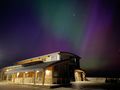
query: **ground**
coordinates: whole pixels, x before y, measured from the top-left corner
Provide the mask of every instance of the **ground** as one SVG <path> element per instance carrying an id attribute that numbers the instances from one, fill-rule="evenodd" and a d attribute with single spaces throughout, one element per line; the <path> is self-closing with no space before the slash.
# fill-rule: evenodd
<path id="1" fill-rule="evenodd" d="M 60 87 L 54 88 L 44 87 L 31 85 L 21 85 L 8 83 L 4 82 L 0 82 L 0 90 L 48 90 L 52 89 L 57 90 L 72 90 L 72 88 L 70 87 Z"/>
<path id="2" fill-rule="evenodd" d="M 49 90 L 53 89 L 54 90 L 120 90 L 120 85 L 112 84 L 98 83 L 90 83 L 82 82 L 84 83 L 79 82 L 75 83 L 72 83 L 72 85 L 68 87 L 60 87 L 52 88 L 44 87 L 29 85 L 20 85 L 3 82 L 0 82 L 0 90 Z"/>

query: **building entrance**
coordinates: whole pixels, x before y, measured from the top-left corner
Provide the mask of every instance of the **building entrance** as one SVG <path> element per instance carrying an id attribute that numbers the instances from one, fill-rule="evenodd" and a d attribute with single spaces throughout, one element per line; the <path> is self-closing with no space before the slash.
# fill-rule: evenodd
<path id="1" fill-rule="evenodd" d="M 80 70 L 75 70 L 74 75 L 75 73 L 75 81 L 85 81 L 85 75 L 84 71 Z"/>

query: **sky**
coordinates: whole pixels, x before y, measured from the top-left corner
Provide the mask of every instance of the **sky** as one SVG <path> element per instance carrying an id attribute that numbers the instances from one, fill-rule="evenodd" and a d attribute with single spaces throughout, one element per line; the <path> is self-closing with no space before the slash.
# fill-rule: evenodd
<path id="1" fill-rule="evenodd" d="M 109 70 L 116 71 L 116 70 L 120 72 L 119 67 L 120 69 L 120 12 L 120 0 L 1 0 L 0 3 L 0 67 L 11 65 L 18 61 L 25 59 L 47 54 L 58 51 L 63 51 L 70 52 L 82 57 L 80 66 L 86 70 Z"/>

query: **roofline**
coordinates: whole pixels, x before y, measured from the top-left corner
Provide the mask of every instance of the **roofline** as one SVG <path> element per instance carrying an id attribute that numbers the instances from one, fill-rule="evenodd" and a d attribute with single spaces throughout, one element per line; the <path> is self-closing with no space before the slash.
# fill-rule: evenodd
<path id="1" fill-rule="evenodd" d="M 22 66 L 23 65 L 13 65 L 11 66 L 7 66 L 0 69 L 3 70 L 14 68 Z"/>
<path id="2" fill-rule="evenodd" d="M 57 53 L 61 53 L 59 52 L 53 52 L 55 53 L 51 53 L 42 55 L 29 58 L 24 59 L 17 62 L 16 63 L 24 61 L 31 59 L 38 58 L 43 58 L 51 54 Z"/>
<path id="3" fill-rule="evenodd" d="M 67 53 L 75 56 L 79 58 L 82 58 L 80 57 L 79 56 L 72 53 L 61 51 L 57 51 L 59 52 L 55 52 L 43 55 L 35 57 L 22 60 L 15 63 L 15 64 L 19 65 L 19 63 L 21 63 L 25 61 L 26 61 L 37 58 L 41 58 L 41 59 L 48 56 L 52 54 L 56 54 L 54 53 L 58 54 L 63 53 Z M 43 60 L 39 60 L 37 61 L 41 61 Z M 32 62 L 32 61 L 31 60 L 31 62 Z"/>
<path id="4" fill-rule="evenodd" d="M 58 53 L 67 53 L 73 55 L 77 57 L 80 57 L 81 59 L 81 57 L 75 54 L 69 52 L 61 51 Z"/>

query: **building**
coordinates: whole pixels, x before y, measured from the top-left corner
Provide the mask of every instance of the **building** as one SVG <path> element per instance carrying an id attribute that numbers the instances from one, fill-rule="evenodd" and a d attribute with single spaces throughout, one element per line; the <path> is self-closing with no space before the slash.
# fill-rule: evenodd
<path id="1" fill-rule="evenodd" d="M 49 85 L 49 86 L 53 85 L 68 84 L 72 81 L 84 81 L 85 79 L 85 73 L 84 71 L 80 69 L 80 62 L 79 64 L 80 57 L 71 53 L 65 52 L 56 52 L 54 53 L 53 53 L 41 56 L 28 59 L 17 62 L 15 65 L 3 68 L 1 72 L 2 73 L 1 78 L 2 76 L 2 80 L 4 80 L 19 84 L 26 84 L 43 85 Z"/>

